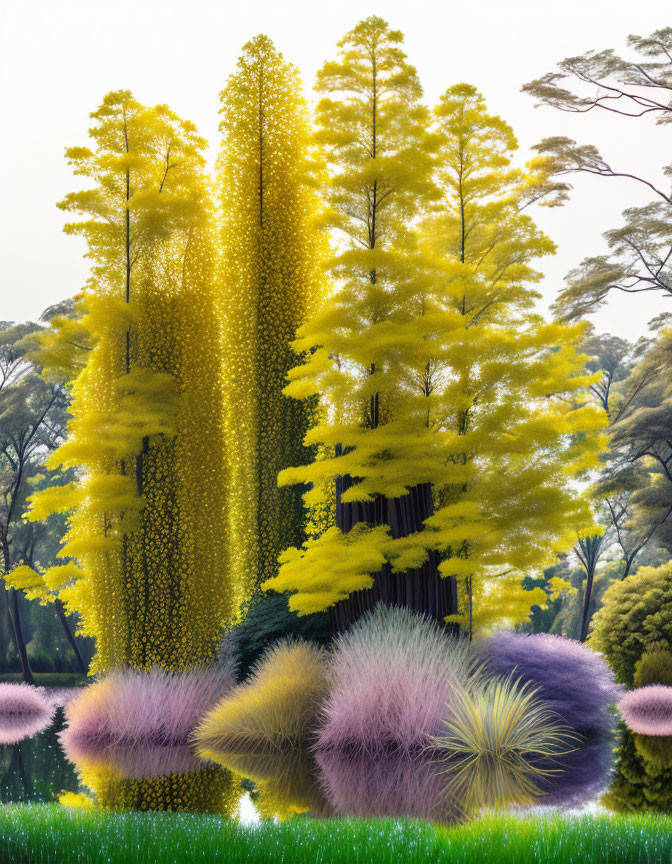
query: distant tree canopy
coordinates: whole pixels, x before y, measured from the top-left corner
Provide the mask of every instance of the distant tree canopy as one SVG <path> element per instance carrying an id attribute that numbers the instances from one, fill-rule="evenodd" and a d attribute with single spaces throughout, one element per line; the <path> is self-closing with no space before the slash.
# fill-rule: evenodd
<path id="1" fill-rule="evenodd" d="M 615 166 L 592 144 L 580 145 L 567 137 L 557 136 L 545 139 L 535 148 L 537 152 L 550 158 L 553 164 L 553 174 L 558 178 L 578 172 L 633 180 L 648 188 L 656 196 L 650 204 L 625 210 L 623 226 L 604 234 L 611 253 L 587 258 L 567 276 L 567 283 L 552 307 L 558 317 L 579 318 L 603 305 L 612 290 L 631 293 L 655 291 L 667 296 L 672 295 L 672 197 L 667 190 L 623 167 Z M 605 111 L 629 118 L 653 117 L 660 126 L 672 123 L 672 27 L 653 32 L 649 37 L 629 36 L 628 45 L 638 57 L 623 59 L 610 49 L 566 59 L 558 64 L 559 69 L 525 85 L 522 89 L 542 103 L 566 112 L 581 113 Z M 664 169 L 669 177 L 671 166 Z"/>

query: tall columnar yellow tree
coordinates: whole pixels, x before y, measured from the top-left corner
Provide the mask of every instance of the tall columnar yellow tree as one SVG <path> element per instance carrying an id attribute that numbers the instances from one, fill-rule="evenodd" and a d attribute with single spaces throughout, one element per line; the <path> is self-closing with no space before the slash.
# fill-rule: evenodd
<path id="1" fill-rule="evenodd" d="M 324 235 L 317 225 L 318 203 L 314 189 L 315 167 L 311 162 L 311 125 L 297 70 L 283 58 L 268 38 L 261 34 L 245 45 L 236 70 L 221 93 L 222 146 L 218 162 L 218 183 L 222 204 L 223 286 L 227 414 L 227 455 L 230 480 L 229 513 L 233 571 L 243 580 L 249 596 L 261 579 L 276 575 L 278 554 L 287 546 L 303 542 L 305 535 L 301 489 L 278 489 L 277 473 L 288 465 L 305 463 L 312 457 L 301 445 L 315 408 L 313 402 L 290 400 L 282 392 L 296 359 L 290 347 L 298 327 L 317 309 L 323 293 Z"/>
<path id="2" fill-rule="evenodd" d="M 80 219 L 67 225 L 66 232 L 85 237 L 93 273 L 82 300 L 87 313 L 78 323 L 92 336 L 85 362 L 72 387 L 72 415 L 65 444 L 51 457 L 50 466 L 76 466 L 79 480 L 33 495 L 32 519 L 41 519 L 53 511 L 70 511 L 69 530 L 61 556 L 71 562 L 44 575 L 69 610 L 80 612 L 83 632 L 96 638 L 95 672 L 126 664 L 144 670 L 157 665 L 177 671 L 213 659 L 223 624 L 234 616 L 239 596 L 228 567 L 224 525 L 225 471 L 223 460 L 223 404 L 218 299 L 218 266 L 212 208 L 202 152 L 204 144 L 192 124 L 181 120 L 165 106 L 143 107 L 127 90 L 109 93 L 93 116 L 92 147 L 71 148 L 66 153 L 77 174 L 92 182 L 89 188 L 68 195 L 59 206 Z"/>
<path id="3" fill-rule="evenodd" d="M 555 549 L 569 548 L 590 523 L 590 509 L 570 483 L 573 476 L 596 464 L 602 441 L 598 431 L 606 423 L 602 412 L 580 401 L 590 379 L 582 374 L 584 359 L 575 350 L 582 328 L 545 323 L 531 311 L 536 294 L 531 285 L 540 278 L 530 262 L 554 248 L 523 211 L 531 201 L 563 193 L 548 181 L 545 162 L 536 160 L 520 171 L 510 166 L 517 143 L 508 125 L 488 113 L 478 92 L 462 84 L 445 93 L 436 112 L 436 182 L 441 196 L 428 206 L 415 234 L 408 234 L 394 254 L 395 289 L 384 294 L 385 316 L 369 301 L 367 318 L 349 303 L 313 320 L 301 333 L 299 348 L 320 345 L 308 362 L 298 367 L 288 391 L 297 397 L 317 391 L 336 406 L 333 413 L 341 422 L 326 422 L 311 433 L 309 440 L 348 441 L 348 473 L 360 479 L 349 491 L 359 498 L 402 495 L 418 484 L 430 483 L 436 512 L 425 519 L 425 528 L 400 536 L 368 519 L 346 535 L 336 527 L 299 549 L 287 550 L 278 578 L 268 587 L 296 591 L 289 604 L 304 613 L 324 608 L 373 583 L 373 574 L 386 564 L 401 574 L 436 554 L 442 577 L 453 577 L 459 585 L 460 608 L 450 616 L 467 630 L 525 619 L 531 605 L 546 599 L 521 588 L 520 579 L 531 568 L 542 566 Z M 374 430 L 340 420 L 356 361 L 367 347 L 384 355 L 391 401 L 388 422 Z M 338 458 L 284 473 L 285 480 L 306 482 L 337 473 Z M 340 360 L 335 370 L 329 358 Z"/>

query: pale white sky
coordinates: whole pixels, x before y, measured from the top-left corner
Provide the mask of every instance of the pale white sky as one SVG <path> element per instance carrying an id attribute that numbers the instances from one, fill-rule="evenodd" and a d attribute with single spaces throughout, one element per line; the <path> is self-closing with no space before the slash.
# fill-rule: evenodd
<path id="1" fill-rule="evenodd" d="M 35 319 L 45 307 L 73 294 L 85 283 L 87 268 L 82 241 L 62 234 L 63 215 L 54 204 L 75 185 L 62 153 L 66 146 L 86 144 L 89 115 L 109 89 L 129 88 L 145 104 L 166 103 L 183 116 L 194 121 L 216 151 L 218 95 L 245 41 L 260 31 L 270 36 L 285 56 L 300 68 L 310 94 L 315 72 L 325 59 L 334 57 L 336 41 L 361 18 L 378 13 L 406 34 L 406 53 L 419 71 L 428 103 L 433 103 L 445 88 L 461 80 L 475 84 L 484 94 L 490 108 L 512 124 L 524 151 L 544 136 L 562 134 L 598 145 L 615 168 L 637 172 L 661 182 L 661 166 L 670 161 L 670 128 L 596 113 L 578 117 L 534 106 L 533 100 L 519 92 L 522 84 L 552 69 L 555 61 L 593 49 L 624 48 L 627 34 L 645 35 L 672 22 L 672 9 L 666 0 L 476 0 L 471 3 L 385 0 L 375 3 L 346 0 L 320 4 L 303 0 L 216 2 L 205 0 L 0 0 L 0 102 L 3 120 L 0 141 L 0 249 L 2 297 L 0 319 Z M 554 298 L 565 274 L 585 256 L 603 253 L 602 231 L 620 224 L 620 210 L 651 198 L 632 181 L 578 176 L 572 201 L 562 209 L 536 211 L 535 218 L 558 244 L 558 255 L 539 264 L 546 275 L 543 290 L 547 303 Z M 658 295 L 616 298 L 594 320 L 599 329 L 630 337 L 642 334 L 647 321 L 669 305 Z"/>

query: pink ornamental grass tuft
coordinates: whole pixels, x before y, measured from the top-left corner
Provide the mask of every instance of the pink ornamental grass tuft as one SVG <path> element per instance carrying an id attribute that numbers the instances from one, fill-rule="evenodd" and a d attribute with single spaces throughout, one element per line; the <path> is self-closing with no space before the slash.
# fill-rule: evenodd
<path id="1" fill-rule="evenodd" d="M 319 754 L 332 750 L 342 754 L 386 757 L 396 753 L 414 757 L 428 744 L 430 737 L 440 732 L 452 691 L 465 685 L 468 675 L 469 663 L 466 644 L 450 639 L 431 621 L 406 609 L 379 605 L 373 612 L 357 622 L 335 644 L 330 669 L 331 690 L 323 708 L 316 749 Z"/>
<path id="2" fill-rule="evenodd" d="M 0 683 L 0 744 L 11 745 L 41 732 L 49 725 L 54 712 L 54 707 L 41 688 L 25 684 Z"/>
<path id="3" fill-rule="evenodd" d="M 43 689 L 26 684 L 0 683 L 0 715 L 23 715 L 30 714 L 37 715 L 51 712 L 51 705 Z"/>
<path id="4" fill-rule="evenodd" d="M 149 672 L 133 670 L 119 670 L 89 687 L 66 707 L 67 728 L 59 736 L 67 758 L 82 767 L 105 763 L 127 777 L 153 777 L 196 770 L 204 764 L 190 752 L 188 745 L 190 735 L 199 721 L 235 684 L 233 666 L 212 670 L 195 670 L 183 673 L 171 673 L 157 668 Z"/>
<path id="5" fill-rule="evenodd" d="M 661 685 L 649 685 L 629 691 L 619 703 L 618 707 L 625 723 L 633 732 L 648 736 L 672 736 L 672 687 Z"/>

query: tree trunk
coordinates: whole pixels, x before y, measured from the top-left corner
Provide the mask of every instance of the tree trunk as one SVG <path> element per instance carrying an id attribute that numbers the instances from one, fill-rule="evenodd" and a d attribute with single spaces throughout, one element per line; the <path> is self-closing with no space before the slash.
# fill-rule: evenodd
<path id="1" fill-rule="evenodd" d="M 590 615 L 590 604 L 592 597 L 592 591 L 594 574 L 594 570 L 591 570 L 586 577 L 586 585 L 584 595 L 583 611 L 580 632 L 580 642 L 584 643 L 587 637 Z"/>
<path id="2" fill-rule="evenodd" d="M 9 591 L 10 597 L 10 604 L 13 608 L 13 614 L 10 615 L 15 641 L 21 664 L 22 672 L 22 676 L 25 683 L 34 685 L 35 682 L 28 658 L 22 627 L 18 597 L 17 592 L 13 589 Z M 11 568 L 11 562 L 9 548 L 6 537 L 3 537 L 2 544 L 4 571 L 5 574 L 9 573 Z"/>
<path id="3" fill-rule="evenodd" d="M 55 601 L 56 610 L 65 632 L 67 638 L 72 648 L 77 660 L 81 672 L 85 677 L 88 671 L 78 646 L 74 635 L 68 623 L 62 602 L 57 598 Z"/>
<path id="4" fill-rule="evenodd" d="M 18 592 L 13 589 L 10 592 L 10 598 L 13 609 L 12 622 L 22 670 L 23 681 L 34 686 L 35 682 L 27 653 L 27 651 L 22 626 L 20 613 Z"/>
<path id="5" fill-rule="evenodd" d="M 334 633 L 341 633 L 362 615 L 380 603 L 390 606 L 403 606 L 427 615 L 443 625 L 445 616 L 457 613 L 457 595 L 455 579 L 441 577 L 438 570 L 439 558 L 435 551 L 431 551 L 422 566 L 396 574 L 388 563 L 375 576 L 372 588 L 355 591 L 348 597 L 330 607 L 328 611 L 331 628 Z M 391 499 L 380 496 L 372 502 L 342 502 L 342 494 L 353 485 L 351 477 L 343 476 L 336 479 L 336 523 L 345 534 L 357 523 L 364 522 L 374 525 L 389 525 L 392 538 L 404 537 L 423 529 L 423 523 L 433 512 L 431 483 L 422 484 L 412 488 L 407 495 Z"/>

